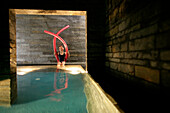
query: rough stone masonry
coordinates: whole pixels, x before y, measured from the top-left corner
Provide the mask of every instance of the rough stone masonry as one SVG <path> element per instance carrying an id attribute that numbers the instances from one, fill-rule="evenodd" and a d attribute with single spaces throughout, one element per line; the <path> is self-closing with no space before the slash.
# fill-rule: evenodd
<path id="1" fill-rule="evenodd" d="M 82 65 L 84 68 L 86 65 L 86 45 L 85 47 L 86 37 L 85 27 L 86 25 L 85 20 L 85 16 L 81 16 L 53 15 L 16 15 L 16 33 L 17 53 L 17 64 L 55 64 L 57 63 L 53 52 L 53 36 L 44 33 L 44 29 L 51 32 L 56 33 L 61 29 L 67 25 L 70 25 L 70 27 L 61 33 L 60 36 L 64 39 L 68 46 L 71 56 L 66 63 L 77 64 Z M 61 42 L 57 40 L 57 47 L 62 44 Z"/>
<path id="2" fill-rule="evenodd" d="M 126 76 L 130 76 L 136 78 L 141 78 L 141 80 L 145 80 L 163 87 L 170 87 L 170 46 L 169 42 L 170 30 L 170 19 L 164 14 L 165 10 L 159 1 L 160 0 L 154 1 L 149 1 L 151 2 L 145 0 L 141 2 L 133 0 L 107 0 L 106 21 L 106 32 L 105 36 L 106 40 L 105 47 L 105 65 L 108 69 L 125 75 Z"/>

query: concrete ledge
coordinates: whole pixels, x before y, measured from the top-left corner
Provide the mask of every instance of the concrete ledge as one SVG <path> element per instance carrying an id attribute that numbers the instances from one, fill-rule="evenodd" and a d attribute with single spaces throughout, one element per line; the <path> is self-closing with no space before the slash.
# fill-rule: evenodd
<path id="1" fill-rule="evenodd" d="M 93 78 L 87 73 L 82 74 L 86 76 L 84 77 L 85 85 L 85 89 L 84 89 L 87 99 L 87 109 L 89 113 L 124 113 L 124 111 L 120 109 L 115 100 L 101 88 L 99 84 L 95 82 Z"/>

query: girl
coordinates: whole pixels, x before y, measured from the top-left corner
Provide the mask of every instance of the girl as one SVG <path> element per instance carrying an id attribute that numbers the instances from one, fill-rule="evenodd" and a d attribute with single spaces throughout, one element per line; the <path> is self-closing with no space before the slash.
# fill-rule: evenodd
<path id="1" fill-rule="evenodd" d="M 58 54 L 59 58 L 59 62 L 58 62 L 57 66 L 62 66 L 60 65 L 65 66 L 65 60 L 64 62 L 65 58 L 66 52 L 64 52 L 64 50 L 63 46 L 59 46 L 59 50 Z M 69 50 L 68 52 L 68 57 L 70 57 Z M 56 54 L 55 52 L 54 54 Z"/>

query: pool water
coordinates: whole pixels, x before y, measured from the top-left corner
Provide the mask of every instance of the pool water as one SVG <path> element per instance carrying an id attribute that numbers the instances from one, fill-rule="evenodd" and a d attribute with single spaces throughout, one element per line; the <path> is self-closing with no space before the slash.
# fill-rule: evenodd
<path id="1" fill-rule="evenodd" d="M 31 72 L 24 75 L 17 75 L 17 86 L 18 94 L 17 99 L 14 104 L 10 107 L 0 107 L 0 113 L 87 113 L 86 104 L 87 106 L 87 101 L 86 96 L 84 92 L 84 84 L 83 79 L 84 75 L 80 74 L 73 75 L 60 70 L 54 71 L 52 71 L 48 69 L 49 70 L 37 71 Z"/>

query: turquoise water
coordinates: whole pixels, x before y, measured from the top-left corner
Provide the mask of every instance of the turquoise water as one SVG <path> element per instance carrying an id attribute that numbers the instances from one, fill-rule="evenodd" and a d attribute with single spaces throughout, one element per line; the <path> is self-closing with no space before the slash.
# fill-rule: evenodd
<path id="1" fill-rule="evenodd" d="M 86 97 L 84 91 L 83 76 L 85 75 L 80 74 L 74 75 L 67 73 L 63 72 L 59 70 L 57 72 L 45 70 L 41 71 L 43 72 L 39 71 L 31 72 L 25 75 L 17 75 L 17 86 L 18 94 L 17 99 L 14 104 L 10 107 L 9 108 L 5 107 L 0 107 L 0 113 L 87 113 L 86 105 L 87 103 Z"/>

